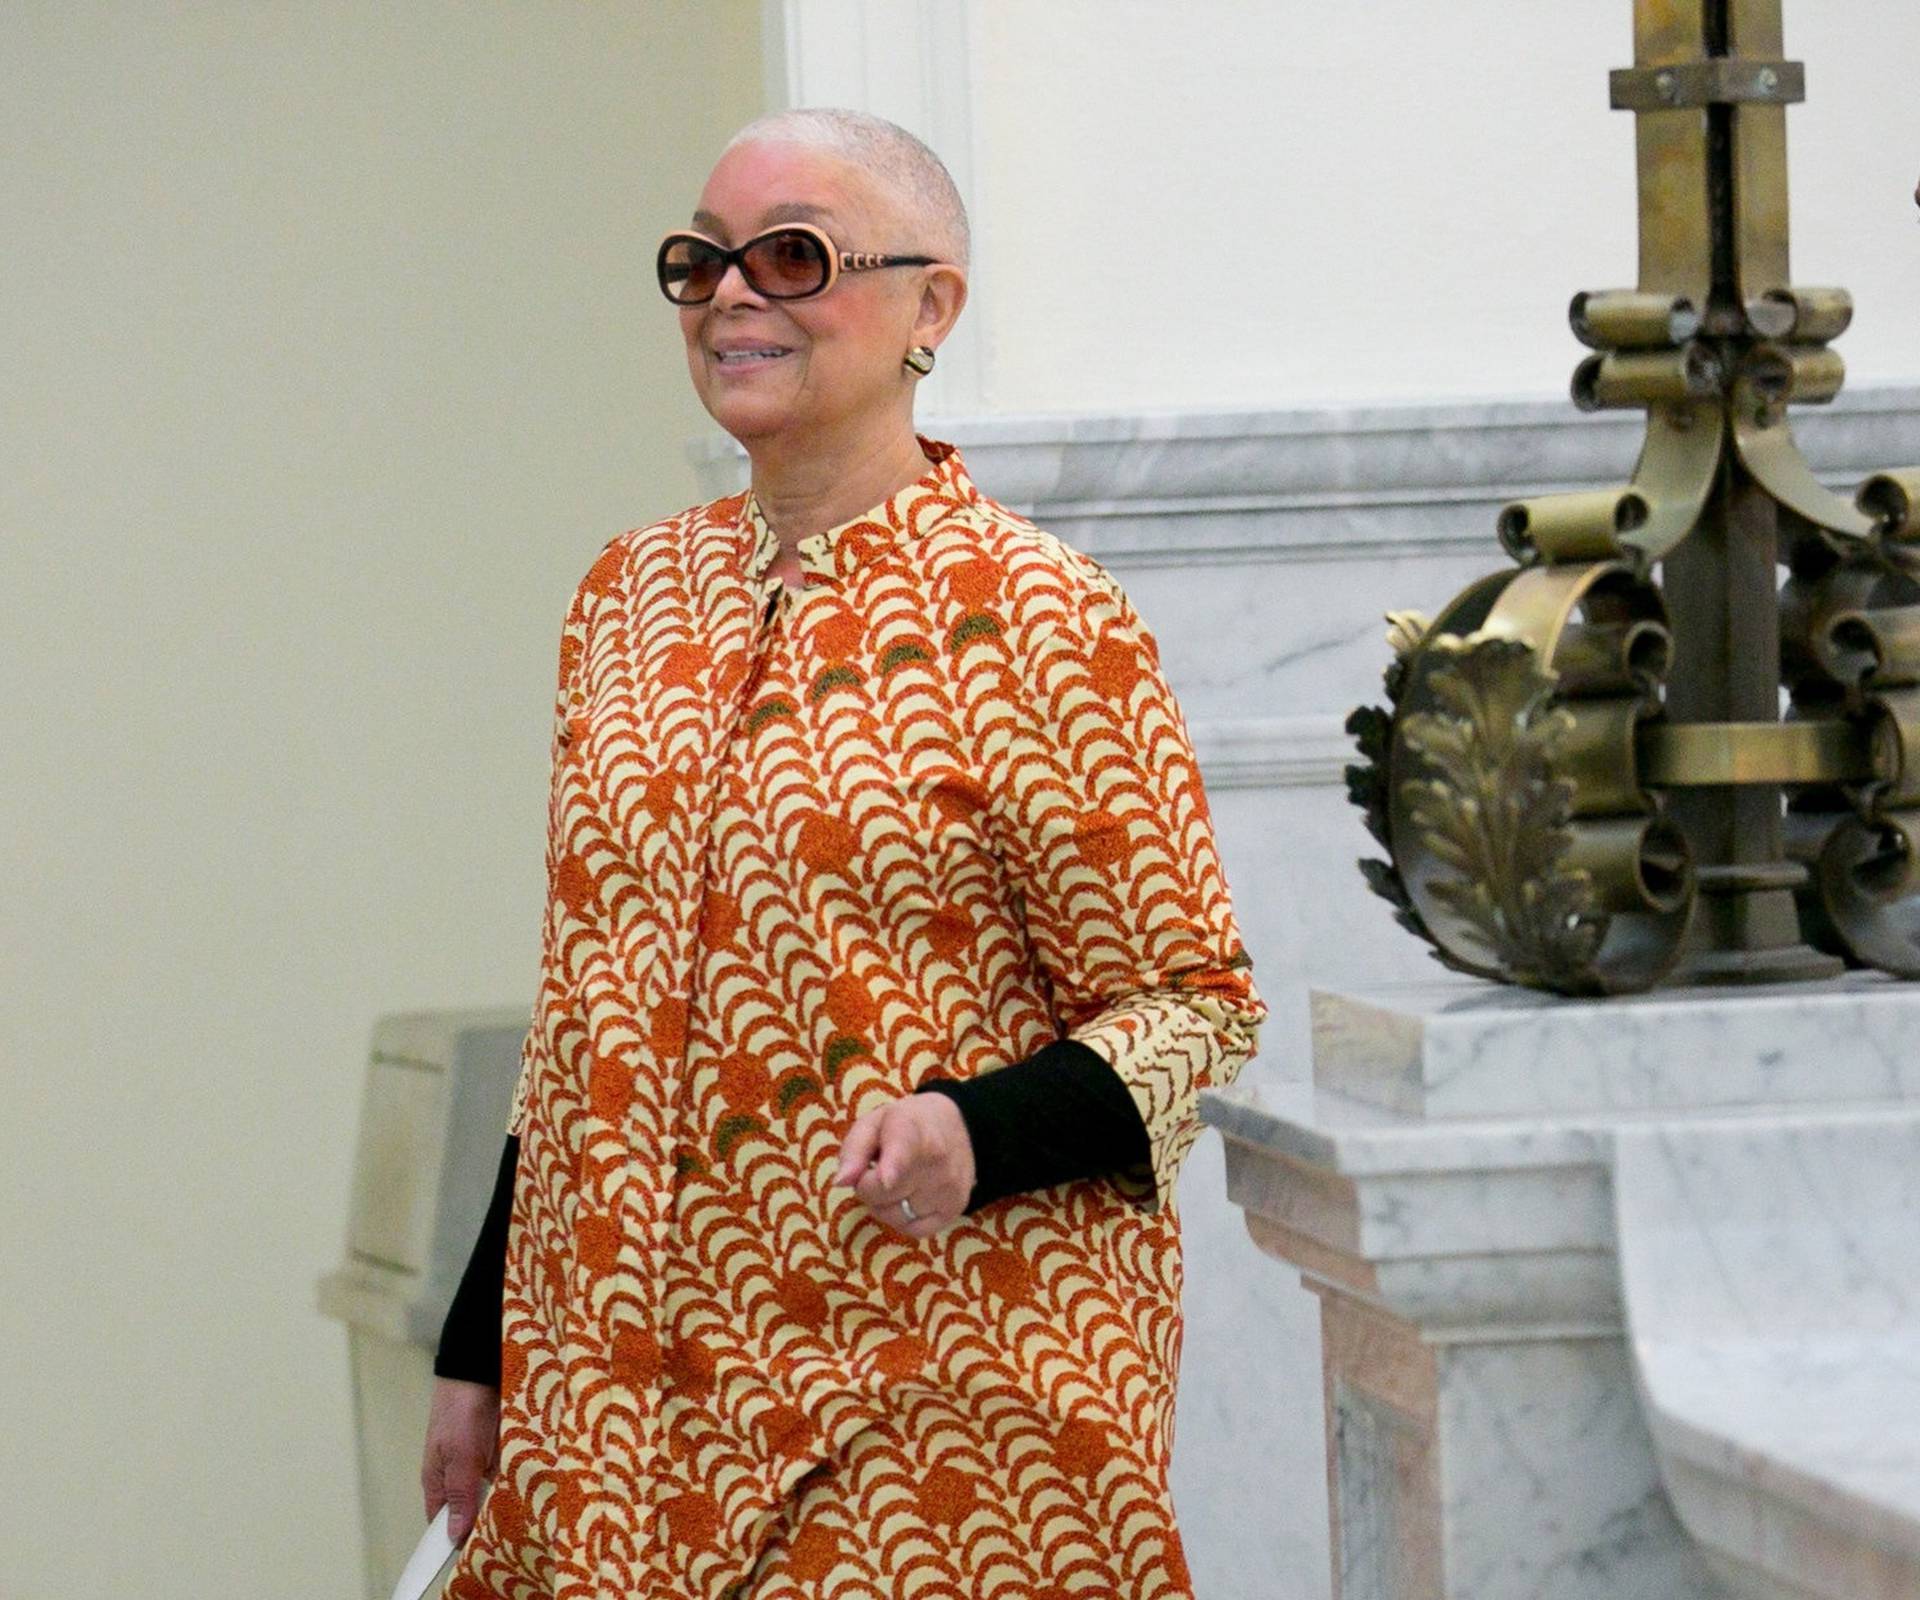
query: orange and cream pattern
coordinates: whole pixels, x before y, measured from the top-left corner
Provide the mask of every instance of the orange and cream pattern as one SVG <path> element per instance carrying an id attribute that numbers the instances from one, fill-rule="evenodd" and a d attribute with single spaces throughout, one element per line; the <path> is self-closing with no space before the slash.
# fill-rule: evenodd
<path id="1" fill-rule="evenodd" d="M 542 981 L 511 1123 L 523 1140 L 508 1259 L 499 1470 L 447 1592 L 452 1600 L 1047 1600 L 1073 1595 L 1172 1600 L 1192 1593 L 1168 1490 L 1182 1271 L 1173 1179 L 1198 1130 L 1197 1091 L 1228 1082 L 1251 1053 L 1265 1008 L 1249 980 L 1193 752 L 1149 633 L 1105 570 L 979 494 L 952 448 L 925 440 L 929 475 L 865 517 L 803 542 L 804 590 L 770 576 L 777 543 L 749 496 L 724 500 L 614 540 L 579 587 L 561 648 Z M 963 1077 L 1011 1064 L 1065 1033 L 1112 1061 L 1150 1130 L 1151 1168 L 999 1200 L 925 1241 L 892 1232 L 831 1177 L 854 1118 L 937 1073 Z"/>

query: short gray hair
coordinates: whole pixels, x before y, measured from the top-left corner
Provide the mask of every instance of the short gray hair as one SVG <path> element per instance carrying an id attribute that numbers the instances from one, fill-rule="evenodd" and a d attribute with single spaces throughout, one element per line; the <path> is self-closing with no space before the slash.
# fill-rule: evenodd
<path id="1" fill-rule="evenodd" d="M 767 113 L 745 126 L 728 142 L 727 150 L 753 142 L 786 142 L 816 148 L 839 157 L 877 179 L 898 205 L 903 218 L 927 230 L 925 239 L 894 241 L 887 248 L 923 246 L 944 260 L 967 266 L 970 252 L 970 229 L 964 202 L 947 168 L 930 147 L 903 127 L 870 113 L 840 108 L 798 108 Z"/>

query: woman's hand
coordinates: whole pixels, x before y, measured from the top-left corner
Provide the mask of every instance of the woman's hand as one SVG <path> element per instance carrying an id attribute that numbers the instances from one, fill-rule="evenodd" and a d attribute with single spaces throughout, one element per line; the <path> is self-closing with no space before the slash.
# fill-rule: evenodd
<path id="1" fill-rule="evenodd" d="M 945 1094 L 909 1094 L 865 1113 L 854 1122 L 843 1141 L 835 1183 L 849 1186 L 886 1226 L 916 1239 L 936 1235 L 962 1215 L 976 1178 L 973 1150 L 959 1108 Z M 912 1219 L 900 1203 L 904 1198 L 911 1205 Z"/>
<path id="2" fill-rule="evenodd" d="M 475 1521 L 482 1480 L 496 1467 L 501 1395 L 495 1387 L 460 1380 L 436 1378 L 433 1390 L 421 1474 L 427 1519 L 431 1522 L 443 1503 L 450 1506 L 449 1535 L 456 1544 L 463 1540 Z"/>

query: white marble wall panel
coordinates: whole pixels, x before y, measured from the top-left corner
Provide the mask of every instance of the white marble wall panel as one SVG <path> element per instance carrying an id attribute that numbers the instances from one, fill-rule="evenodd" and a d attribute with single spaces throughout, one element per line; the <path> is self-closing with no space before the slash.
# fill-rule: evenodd
<path id="1" fill-rule="evenodd" d="M 1568 402 L 1546 400 L 1287 411 L 932 419 L 925 431 L 960 442 L 981 488 L 1099 559 L 1120 577 L 1153 629 L 1190 719 L 1317 715 L 1339 719 L 1353 705 L 1376 696 L 1385 655 L 1379 618 L 1384 609 L 1434 609 L 1471 579 L 1506 564 L 1493 534 L 1499 509 L 1516 496 L 1621 483 L 1630 474 L 1644 429 L 1637 414 L 1579 415 Z M 1920 456 L 1920 389 L 1881 388 L 1847 391 L 1830 407 L 1802 412 L 1795 429 L 1821 477 L 1848 489 L 1870 472 Z M 744 481 L 744 458 L 723 440 L 695 451 L 709 493 L 727 492 Z"/>
<path id="2" fill-rule="evenodd" d="M 1252 1073 L 1279 1082 L 1309 1075 L 1308 985 L 1347 990 L 1432 977 L 1440 970 L 1366 890 L 1353 863 L 1377 851 L 1345 797 L 1341 774 L 1352 754 L 1341 724 L 1354 705 L 1380 700 L 1386 609 L 1436 609 L 1469 581 L 1504 564 L 1493 530 L 1499 508 L 1517 495 L 1619 483 L 1631 469 L 1643 427 L 1637 415 L 1581 416 L 1554 400 L 1285 411 L 932 419 L 922 431 L 959 442 L 981 488 L 1099 559 L 1118 576 L 1153 631 L 1195 738 L 1256 979 L 1273 1010 Z M 1313 1301 L 1255 1249 L 1225 1189 L 1217 1140 L 1200 1142 L 1180 1188 L 1187 1247 L 1187 1333 L 1172 1479 L 1201 1600 L 1312 1600 L 1329 1586 L 1318 1335 Z M 1807 451 L 1829 483 L 1849 486 L 1874 469 L 1920 457 L 1920 389 L 1857 390 L 1795 424 Z M 1577 1271 L 1580 1257 L 1503 1257 L 1481 1293 L 1490 1305 L 1518 1272 L 1545 1303 L 1614 1305 L 1605 1273 Z M 744 482 L 744 458 L 725 441 L 695 451 L 709 493 L 727 493 Z M 1452 1281 L 1432 1286 L 1433 1298 L 1475 1296 Z M 1439 1271 L 1410 1260 L 1407 1273 Z"/>
<path id="3" fill-rule="evenodd" d="M 1674 1524 L 1637 1404 L 1626 1354 L 1616 1338 L 1446 1345 L 1439 1353 L 1439 1429 L 1445 1456 L 1441 1492 L 1449 1595 L 1527 1597 L 1531 1600 L 1617 1600 L 1626 1596 L 1696 1596 L 1710 1591 L 1697 1557 Z"/>
<path id="4" fill-rule="evenodd" d="M 1388 608 L 1436 612 L 1467 584 L 1502 565 L 1504 558 L 1489 550 L 1465 553 L 1443 548 L 1431 552 L 1384 554 L 1359 564 L 1346 556 L 1305 561 L 1246 561 L 1187 568 L 1148 566 L 1120 571 L 1125 587 L 1159 643 L 1163 665 L 1189 720 L 1198 724 L 1217 718 L 1321 716 L 1334 723 L 1353 704 L 1382 701 L 1381 674 L 1390 657 L 1383 614 Z"/>

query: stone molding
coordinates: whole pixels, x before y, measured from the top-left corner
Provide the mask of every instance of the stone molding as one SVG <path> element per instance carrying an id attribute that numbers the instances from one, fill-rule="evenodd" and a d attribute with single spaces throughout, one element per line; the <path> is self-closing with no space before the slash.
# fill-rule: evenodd
<path id="1" fill-rule="evenodd" d="M 920 136 L 941 155 L 970 215 L 982 215 L 975 175 L 974 8 L 971 0 L 920 0 L 909 6 L 894 0 L 761 0 L 762 72 L 768 110 L 810 106 L 850 107 L 886 117 Z M 943 347 L 937 371 L 921 384 L 921 394 L 930 409 L 977 406 L 988 389 L 989 344 L 981 316 L 962 318 Z M 971 266 L 975 285 L 991 280 L 991 240 L 976 228 Z"/>
<path id="2" fill-rule="evenodd" d="M 1308 568 L 1286 581 L 1319 586 L 1347 610 L 1362 579 L 1351 563 L 1403 557 L 1498 568 L 1506 562 L 1493 532 L 1499 509 L 1514 497 L 1624 482 L 1634 463 L 1645 427 L 1639 412 L 1581 414 L 1565 399 L 1519 399 L 1278 410 L 953 417 L 922 422 L 923 431 L 961 444 L 974 477 L 988 492 L 1117 571 L 1194 572 L 1189 611 L 1228 578 L 1211 569 L 1286 563 Z M 1189 727 L 1210 789 L 1338 788 L 1354 755 L 1339 711 L 1271 717 L 1194 718 Z M 1920 386 L 1862 386 L 1795 416 L 1796 433 L 1822 479 L 1846 491 L 1874 470 L 1920 461 Z M 730 439 L 711 437 L 688 446 L 708 496 L 733 492 L 745 482 L 745 453 Z M 1368 697 L 1369 685 L 1328 695 L 1336 704 Z"/>
<path id="3" fill-rule="evenodd" d="M 1639 412 L 1580 414 L 1564 399 L 1537 399 L 1249 411 L 932 418 L 921 429 L 959 444 L 983 489 L 1115 568 L 1309 560 L 1373 560 L 1385 555 L 1486 553 L 1491 566 L 1503 560 L 1493 532 L 1498 510 L 1513 498 L 1622 482 L 1631 470 L 1645 429 Z M 1829 406 L 1798 410 L 1794 430 L 1816 471 L 1830 486 L 1848 490 L 1871 472 L 1920 459 L 1920 385 L 1876 385 L 1846 391 Z M 744 482 L 744 454 L 732 440 L 711 437 L 689 447 L 706 492 L 730 493 Z"/>
<path id="4" fill-rule="evenodd" d="M 1359 759 L 1354 742 L 1345 730 L 1342 717 L 1332 714 L 1265 718 L 1195 720 L 1190 729 L 1195 753 L 1209 790 L 1343 785 L 1346 767 Z"/>
<path id="5" fill-rule="evenodd" d="M 1920 1494 L 1914 1490 L 1920 1383 L 1913 1298 L 1920 1134 L 1920 1071 L 1908 1049 L 1920 994 L 1876 972 L 1820 984 L 1734 992 L 1696 989 L 1578 1002 L 1454 978 L 1314 995 L 1313 1083 L 1279 1082 L 1258 1067 L 1200 1098 L 1200 1117 L 1225 1137 L 1227 1189 L 1259 1248 L 1293 1267 L 1322 1300 L 1337 1552 L 1352 1553 L 1346 1510 L 1381 1494 L 1447 1584 L 1389 1586 L 1393 1595 L 1540 1596 L 1542 1571 L 1580 1576 L 1548 1586 L 1556 1596 L 1912 1596 L 1920 1569 Z M 1371 1448 L 1377 1420 L 1407 1446 L 1395 1456 Z"/>

